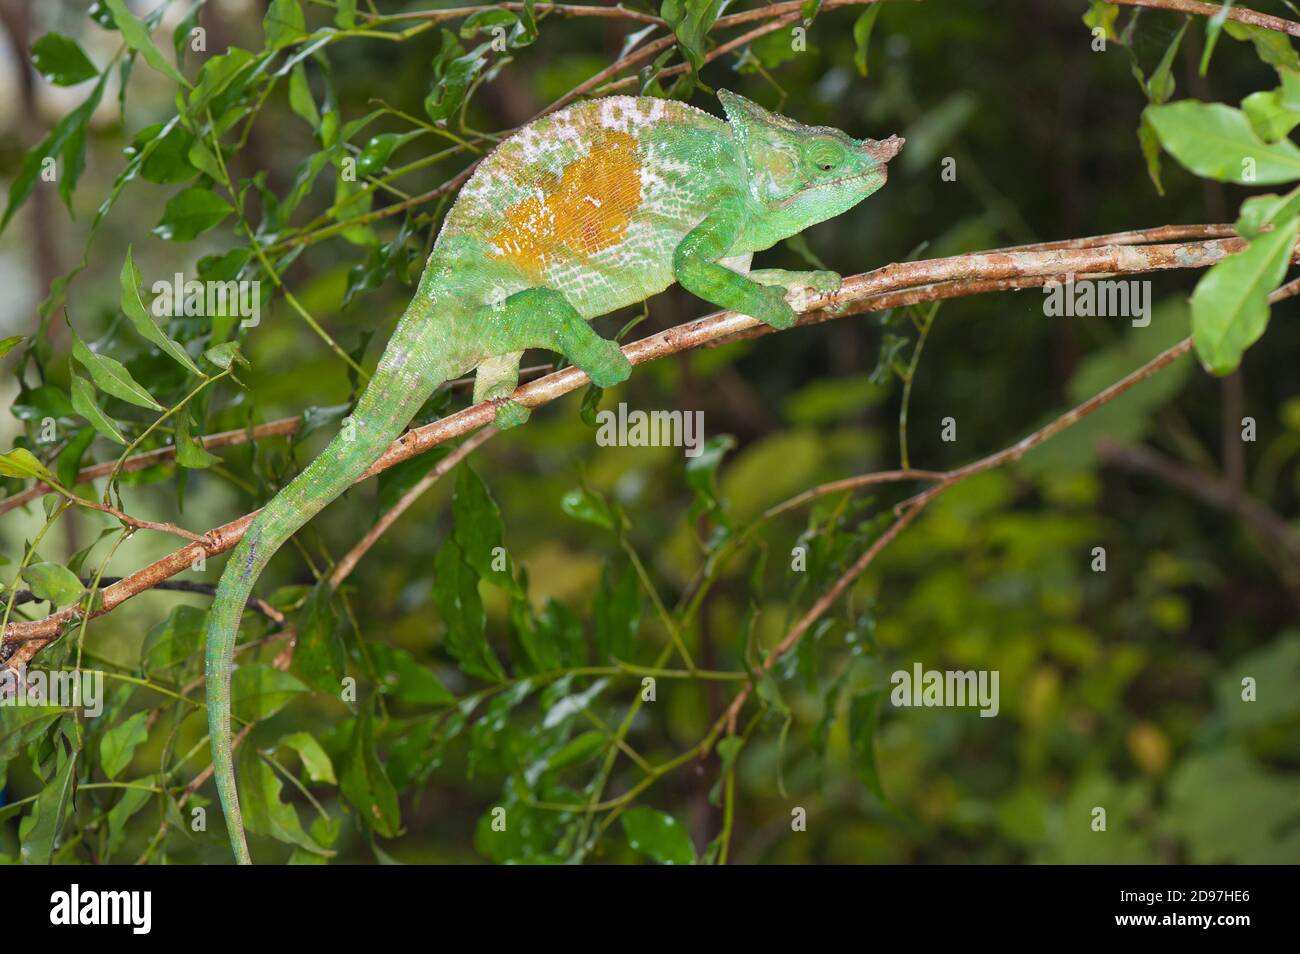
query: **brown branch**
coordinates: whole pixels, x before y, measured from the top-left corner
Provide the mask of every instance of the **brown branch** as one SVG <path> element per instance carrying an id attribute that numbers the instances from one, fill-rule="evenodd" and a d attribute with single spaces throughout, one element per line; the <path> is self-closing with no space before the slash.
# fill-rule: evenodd
<path id="1" fill-rule="evenodd" d="M 533 11 L 538 14 L 554 13 L 568 17 L 587 17 L 631 20 L 666 27 L 666 22 L 659 17 L 618 5 L 609 7 L 603 6 L 548 3 L 533 4 Z M 403 20 L 424 20 L 438 22 L 455 19 L 461 19 L 486 10 L 505 9 L 516 13 L 525 11 L 528 5 L 518 2 L 503 2 L 484 5 L 446 8 L 437 10 L 411 11 L 392 14 L 361 14 L 368 20 L 382 20 L 386 22 L 395 22 Z"/>
<path id="2" fill-rule="evenodd" d="M 66 499 L 73 505 L 107 514 L 115 518 L 133 530 L 152 530 L 169 533 L 190 541 L 201 543 L 204 538 L 172 523 L 149 521 L 134 517 L 110 505 L 74 496 Z"/>
<path id="3" fill-rule="evenodd" d="M 1073 408 L 1011 446 L 957 469 L 944 473 L 938 483 L 895 507 L 897 518 L 890 526 L 813 605 L 767 656 L 756 675 L 760 676 L 770 671 L 781 657 L 787 654 L 892 541 L 936 498 L 970 476 L 1019 460 L 1029 451 L 1050 439 L 1189 352 L 1193 345 L 1189 337 L 1173 346 L 1088 400 Z M 728 732 L 735 733 L 738 716 L 754 686 L 752 681 L 741 688 L 718 723 L 718 727 L 725 725 Z"/>
<path id="4" fill-rule="evenodd" d="M 1200 0 L 1106 0 L 1111 4 L 1159 9 L 1188 14 L 1210 17 L 1225 13 L 1223 3 L 1198 2 Z M 1300 38 L 1300 23 L 1246 8 L 1234 6 L 1226 10 L 1226 18 L 1251 25 L 1295 36 Z"/>
<path id="5" fill-rule="evenodd" d="M 1109 245 L 1134 245 L 1146 243 L 1235 236 L 1232 226 L 1221 224 L 1199 225 L 1171 225 L 1068 240 L 1059 240 L 992 250 L 1004 252 L 1042 251 L 1092 248 Z M 1019 278 L 929 285 L 863 299 L 873 307 L 858 310 L 857 303 L 850 304 L 844 314 L 854 314 L 955 297 L 1040 286 L 1051 280 L 1063 281 L 1066 275 L 1031 276 Z M 292 435 L 301 427 L 302 416 L 292 416 L 253 427 L 220 432 L 198 439 L 204 449 L 211 450 L 276 436 Z M 175 454 L 174 444 L 132 455 L 123 464 L 121 472 L 133 472 L 171 460 Z M 0 501 L 0 515 L 38 498 L 51 491 L 46 484 L 40 483 Z M 106 476 L 113 471 L 114 461 L 82 468 L 77 479 L 78 484 Z M 552 365 L 538 365 L 520 370 L 520 381 L 528 381 L 551 370 Z M 470 376 L 450 382 L 447 386 L 453 390 L 470 390 L 475 380 Z M 1300 293 L 1300 278 L 1278 290 L 1292 289 L 1291 294 Z M 1075 279 L 1109 277 L 1110 272 L 1093 275 L 1075 274 Z M 757 335 L 741 334 L 732 339 L 719 340 L 716 345 Z M 826 314 L 819 320 L 832 320 L 839 315 Z M 804 324 L 818 323 L 808 318 Z"/>
<path id="6" fill-rule="evenodd" d="M 1002 251 L 888 265 L 875 271 L 847 278 L 838 293 L 811 297 L 801 307 L 804 325 L 841 316 L 840 306 L 891 291 L 957 281 L 995 281 L 1064 274 L 1116 273 L 1133 274 L 1159 270 L 1207 267 L 1245 246 L 1240 238 L 1145 246 L 1112 246 L 1041 251 Z M 254 511 L 211 531 L 203 544 L 191 543 L 103 590 L 100 615 L 190 566 L 200 555 L 213 556 L 234 547 L 256 515 Z M 627 344 L 622 350 L 634 366 L 760 327 L 756 319 L 726 311 L 677 326 Z M 362 478 L 370 477 L 433 447 L 492 424 L 495 405 L 484 402 L 408 432 L 391 445 Z M 77 616 L 72 607 L 37 621 L 11 623 L 3 637 L 6 643 L 21 643 L 8 664 L 23 665 Z M 537 408 L 585 385 L 589 379 L 579 369 L 570 367 L 520 387 L 510 398 L 529 408 Z M 1032 447 L 1033 436 L 1003 454 L 1018 456 Z M 762 334 L 776 330 L 762 326 Z M 1183 342 L 1183 351 L 1190 349 L 1190 342 Z"/>

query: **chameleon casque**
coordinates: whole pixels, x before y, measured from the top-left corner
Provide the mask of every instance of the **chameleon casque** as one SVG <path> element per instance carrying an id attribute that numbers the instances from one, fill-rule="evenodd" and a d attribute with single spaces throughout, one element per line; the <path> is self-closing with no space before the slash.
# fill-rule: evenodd
<path id="1" fill-rule="evenodd" d="M 785 329 L 797 319 L 785 296 L 790 289 L 836 290 L 841 279 L 833 272 L 748 271 L 752 254 L 850 209 L 886 184 L 886 165 L 903 146 L 902 138 L 856 140 L 834 128 L 805 126 L 724 90 L 718 93 L 728 121 L 673 100 L 614 96 L 582 102 L 526 125 L 489 154 L 463 188 L 443 224 L 417 288 L 353 413 L 350 441 L 341 434 L 259 513 L 223 571 L 210 617 L 206 651 L 206 681 L 210 742 L 216 781 L 236 860 L 250 863 L 232 763 L 230 686 L 239 620 L 256 579 L 278 548 L 368 469 L 442 382 L 476 371 L 474 401 L 495 400 L 498 426 L 520 425 L 530 412 L 508 398 L 516 388 L 522 353 L 531 347 L 557 351 L 603 388 L 626 380 L 631 366 L 616 343 L 596 334 L 586 322 L 679 284 L 709 303 Z"/>

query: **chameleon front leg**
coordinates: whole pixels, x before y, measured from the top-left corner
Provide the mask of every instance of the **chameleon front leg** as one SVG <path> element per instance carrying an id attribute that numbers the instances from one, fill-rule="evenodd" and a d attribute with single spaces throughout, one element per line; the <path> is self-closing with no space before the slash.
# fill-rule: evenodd
<path id="1" fill-rule="evenodd" d="M 475 400 L 508 398 L 517 385 L 519 365 L 524 348 L 543 348 L 560 353 L 572 364 L 584 371 L 599 388 L 611 387 L 629 378 L 631 366 L 617 343 L 600 337 L 560 292 L 539 286 L 512 294 L 499 308 L 486 311 L 480 318 L 479 327 L 484 328 L 483 341 L 488 357 L 481 361 L 476 371 Z M 508 428 L 528 420 L 529 410 L 507 399 L 496 407 L 497 427 Z"/>
<path id="2" fill-rule="evenodd" d="M 792 327 L 797 317 L 785 299 L 783 288 L 762 285 L 719 263 L 740 237 L 744 223 L 744 202 L 739 193 L 729 190 L 720 194 L 713 210 L 681 240 L 674 253 L 674 274 L 680 284 L 693 294 L 719 307 L 739 312 L 779 329 Z"/>

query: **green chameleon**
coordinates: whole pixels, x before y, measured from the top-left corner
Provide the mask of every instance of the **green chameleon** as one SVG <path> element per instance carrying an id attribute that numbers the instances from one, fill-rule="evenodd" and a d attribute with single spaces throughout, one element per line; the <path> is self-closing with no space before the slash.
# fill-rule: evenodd
<path id="1" fill-rule="evenodd" d="M 520 129 L 485 158 L 448 213 L 418 286 L 345 430 L 258 514 L 227 563 L 216 594 L 207 634 L 206 673 L 209 731 L 215 776 L 234 854 L 240 863 L 250 863 L 233 770 L 230 691 L 233 656 L 240 618 L 254 583 L 277 549 L 363 474 L 407 425 L 440 383 L 476 371 L 474 401 L 496 401 L 495 421 L 504 428 L 524 423 L 530 411 L 512 400 L 524 349 L 541 348 L 560 353 L 601 388 L 627 380 L 631 367 L 617 344 L 595 334 L 586 321 L 648 298 L 676 282 L 707 302 L 785 329 L 796 321 L 787 290 L 835 291 L 841 278 L 833 272 L 748 271 L 752 254 L 853 207 L 886 184 L 887 164 L 903 146 L 903 139 L 857 140 L 834 128 L 805 126 L 722 89 L 719 94 L 728 121 L 672 100 L 613 96 L 579 103 Z"/>

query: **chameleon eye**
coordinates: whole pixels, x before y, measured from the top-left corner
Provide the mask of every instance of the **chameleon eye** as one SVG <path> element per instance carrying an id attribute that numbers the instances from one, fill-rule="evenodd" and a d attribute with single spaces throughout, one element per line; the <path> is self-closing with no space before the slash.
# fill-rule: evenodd
<path id="1" fill-rule="evenodd" d="M 830 172 L 839 166 L 843 158 L 843 149 L 839 144 L 831 140 L 816 140 L 809 148 L 808 157 L 812 165 L 823 172 Z"/>

